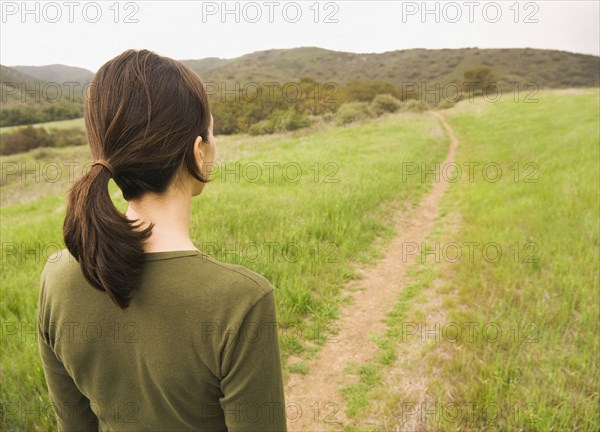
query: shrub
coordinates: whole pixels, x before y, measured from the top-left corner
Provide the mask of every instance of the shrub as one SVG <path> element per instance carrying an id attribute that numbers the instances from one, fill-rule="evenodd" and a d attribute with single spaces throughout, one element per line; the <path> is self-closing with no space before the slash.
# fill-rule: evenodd
<path id="1" fill-rule="evenodd" d="M 0 111 L 0 127 L 24 125 L 45 122 L 63 120 L 77 118 L 82 116 L 83 104 L 81 101 L 68 102 L 40 105 L 20 105 L 4 107 Z"/>
<path id="2" fill-rule="evenodd" d="M 309 126 L 311 123 L 310 119 L 305 115 L 297 112 L 295 109 L 291 108 L 287 110 L 277 110 L 273 112 L 270 118 L 260 121 L 249 128 L 248 133 L 252 135 L 271 134 L 275 132 L 280 132 L 291 131 L 303 128 Z"/>
<path id="3" fill-rule="evenodd" d="M 335 121 L 336 117 L 336 114 L 332 112 L 327 112 L 320 116 L 321 120 L 327 123 L 331 123 Z"/>
<path id="4" fill-rule="evenodd" d="M 274 127 L 275 131 L 280 132 L 287 131 L 291 131 L 299 129 L 306 127 L 310 125 L 310 121 L 307 116 L 297 112 L 295 109 L 291 108 L 285 111 L 279 110 L 274 112 L 272 118 L 274 122 Z"/>
<path id="5" fill-rule="evenodd" d="M 55 146 L 58 147 L 74 146 L 83 145 L 87 143 L 87 139 L 86 134 L 84 129 L 76 128 L 70 128 L 66 129 L 50 129 L 49 134 L 54 137 L 55 141 Z"/>
<path id="6" fill-rule="evenodd" d="M 490 91 L 495 91 L 495 86 L 488 87 L 490 84 L 495 82 L 499 79 L 493 73 L 491 67 L 482 66 L 471 68 L 464 70 L 464 77 L 463 88 L 468 89 L 469 92 L 476 96 L 482 95 Z"/>
<path id="7" fill-rule="evenodd" d="M 412 99 L 402 102 L 401 107 L 402 111 L 408 111 L 421 112 L 427 110 L 427 104 L 422 101 Z"/>
<path id="8" fill-rule="evenodd" d="M 401 106 L 401 102 L 393 96 L 389 94 L 380 94 L 375 97 L 371 103 L 371 107 L 374 114 L 378 116 L 383 114 L 387 112 L 394 112 L 398 110 Z"/>
<path id="9" fill-rule="evenodd" d="M 374 116 L 374 115 L 369 104 L 365 102 L 349 102 L 341 105 L 338 110 L 336 114 L 336 125 L 343 125 L 347 124 Z"/>
<path id="10" fill-rule="evenodd" d="M 0 137 L 0 154 L 6 155 L 24 152 L 39 147 L 50 147 L 54 145 L 55 141 L 53 137 L 43 128 L 36 128 L 32 126 L 25 126 L 27 127 L 22 127 L 8 133 L 4 134 Z"/>
<path id="11" fill-rule="evenodd" d="M 356 101 L 361 102 L 370 102 L 379 94 L 390 94 L 401 97 L 401 96 L 391 83 L 379 80 L 355 80 L 350 82 L 344 87 L 340 88 L 339 97 L 341 102 L 352 102 Z"/>
<path id="12" fill-rule="evenodd" d="M 53 129 L 49 131 L 42 127 L 24 126 L 26 127 L 20 127 L 10 132 L 5 133 L 0 136 L 0 154 L 5 155 L 14 154 L 28 151 L 35 148 L 48 147 L 60 147 L 76 145 L 82 145 L 86 143 L 85 131 L 79 128 L 61 129 L 63 130 Z"/>
<path id="13" fill-rule="evenodd" d="M 274 123 L 271 119 L 267 119 L 259 122 L 251 126 L 248 131 L 250 135 L 257 135 L 272 134 L 275 130 Z"/>
<path id="14" fill-rule="evenodd" d="M 270 87 L 259 85 L 250 92 L 241 92 L 235 97 L 224 97 L 223 94 L 211 97 L 211 110 L 215 119 L 215 134 L 250 133 L 254 135 L 299 129 L 310 125 L 309 115 L 317 115 L 335 110 L 337 106 L 334 89 L 331 85 L 322 85 L 309 78 L 303 78 L 294 85 L 301 87 L 300 97 L 294 101 L 285 96 L 282 91 L 275 91 Z M 320 88 L 323 94 L 318 93 Z"/>

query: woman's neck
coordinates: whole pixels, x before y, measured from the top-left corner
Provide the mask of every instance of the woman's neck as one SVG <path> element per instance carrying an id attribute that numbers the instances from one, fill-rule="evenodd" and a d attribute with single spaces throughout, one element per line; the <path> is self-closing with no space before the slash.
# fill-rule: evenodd
<path id="1" fill-rule="evenodd" d="M 151 235 L 144 245 L 144 252 L 159 252 L 177 250 L 193 250 L 197 249 L 191 240 L 189 234 L 189 230 L 191 210 L 191 195 L 180 189 L 171 189 L 166 195 L 147 194 L 138 200 L 130 201 L 126 214 L 127 218 L 131 220 L 139 220 L 144 228 L 150 223 L 154 224 Z"/>

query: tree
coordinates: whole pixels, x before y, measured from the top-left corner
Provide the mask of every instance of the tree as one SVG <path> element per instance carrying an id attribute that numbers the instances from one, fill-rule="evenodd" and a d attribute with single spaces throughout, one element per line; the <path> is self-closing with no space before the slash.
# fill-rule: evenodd
<path id="1" fill-rule="evenodd" d="M 492 69 L 489 67 L 480 66 L 480 67 L 469 68 L 464 71 L 464 80 L 462 85 L 463 91 L 473 96 L 486 95 L 489 93 L 494 93 L 498 90 L 495 84 L 497 77 L 492 73 Z"/>
<path id="2" fill-rule="evenodd" d="M 340 102 L 370 102 L 379 94 L 390 94 L 395 97 L 399 98 L 396 88 L 390 83 L 378 80 L 353 80 L 340 90 Z"/>

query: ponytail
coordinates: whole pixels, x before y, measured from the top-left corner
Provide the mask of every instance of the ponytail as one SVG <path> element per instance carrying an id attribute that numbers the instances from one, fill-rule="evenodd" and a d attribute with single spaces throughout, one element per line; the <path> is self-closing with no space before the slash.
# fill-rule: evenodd
<path id="1" fill-rule="evenodd" d="M 63 227 L 64 241 L 70 253 L 76 258 L 87 281 L 96 289 L 107 292 L 112 301 L 122 309 L 127 308 L 140 279 L 143 259 L 143 243 L 150 235 L 153 226 L 140 230 L 137 223 L 129 220 L 115 208 L 109 194 L 108 186 L 112 170 L 102 163 L 92 165 L 91 170 L 77 181 L 70 189 L 66 214 Z"/>
<path id="2" fill-rule="evenodd" d="M 120 189 L 126 201 L 139 200 L 147 194 L 164 194 L 180 173 L 187 173 L 198 181 L 206 182 L 195 162 L 193 144 L 197 136 L 208 137 L 211 119 L 210 106 L 203 81 L 191 69 L 182 63 L 146 50 L 127 50 L 102 66 L 95 74 L 84 105 L 84 118 L 87 139 L 93 156 L 100 159 L 70 188 L 63 232 L 66 247 L 79 263 L 84 277 L 94 288 L 106 292 L 114 303 L 123 309 L 127 308 L 135 290 L 140 285 L 145 241 L 150 237 L 152 225 L 142 228 L 138 221 L 130 221 L 115 208 L 108 191 L 108 184 L 111 177 Z"/>

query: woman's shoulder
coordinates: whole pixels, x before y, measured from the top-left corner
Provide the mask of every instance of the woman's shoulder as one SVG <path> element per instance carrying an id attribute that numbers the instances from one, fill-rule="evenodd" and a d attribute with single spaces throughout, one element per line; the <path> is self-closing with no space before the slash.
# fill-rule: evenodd
<path id="1" fill-rule="evenodd" d="M 193 275 L 195 273 L 207 273 L 211 275 L 210 279 L 216 283 L 223 282 L 234 286 L 241 285 L 248 287 L 254 287 L 264 294 L 272 290 L 272 286 L 266 278 L 244 266 L 240 265 L 227 263 L 200 252 L 179 256 L 174 254 L 173 258 L 187 258 L 193 261 L 183 261 L 182 265 L 187 270 L 183 273 L 176 264 L 178 261 L 168 259 L 168 265 L 173 268 L 173 276 L 179 276 L 184 277 Z M 43 276 L 50 274 L 63 277 L 70 273 L 79 274 L 79 264 L 75 257 L 66 248 L 58 251 L 47 257 L 42 273 Z M 209 276 L 205 274 L 202 276 Z"/>
<path id="2" fill-rule="evenodd" d="M 62 279 L 66 277 L 69 273 L 76 274 L 79 267 L 78 263 L 74 256 L 73 257 L 67 248 L 57 251 L 47 257 L 42 273 L 42 280 L 50 274 L 58 276 Z"/>
<path id="3" fill-rule="evenodd" d="M 212 278 L 217 285 L 224 285 L 233 290 L 239 289 L 256 291 L 257 294 L 266 294 L 274 289 L 272 284 L 263 276 L 255 272 L 244 266 L 235 264 L 225 263 L 200 252 L 195 258 L 206 264 L 206 270 L 213 276 Z"/>
<path id="4" fill-rule="evenodd" d="M 263 276 L 242 265 L 226 263 L 199 251 L 157 253 L 147 258 L 150 262 L 145 266 L 142 279 L 142 289 L 147 288 L 149 294 L 162 291 L 164 286 L 168 286 L 173 300 L 180 299 L 186 302 L 212 305 L 230 302 L 240 304 L 252 304 L 273 290 L 272 284 Z"/>
<path id="5" fill-rule="evenodd" d="M 275 291 L 273 286 L 268 279 L 244 266 L 226 263 L 202 253 L 187 257 L 181 262 L 186 261 L 185 265 L 194 283 L 188 284 L 180 298 L 186 302 L 186 310 L 203 313 L 192 313 L 192 320 L 196 320 L 198 316 L 209 317 L 207 321 L 219 323 L 219 328 L 228 329 L 232 331 L 244 322 L 252 311 L 251 321 L 261 320 L 274 321 Z"/>
<path id="6" fill-rule="evenodd" d="M 175 252 L 156 254 L 146 260 L 145 265 L 141 288 L 151 296 L 164 291 L 164 286 L 168 287 L 171 300 L 178 298 L 192 305 L 197 300 L 201 303 L 212 305 L 231 302 L 249 307 L 274 289 L 272 284 L 263 276 L 244 266 L 226 263 L 200 252 L 192 253 L 180 253 Z M 52 297 L 68 297 L 74 288 L 81 292 L 80 286 L 87 285 L 79 264 L 66 248 L 48 257 L 41 275 L 42 291 L 52 292 Z"/>

